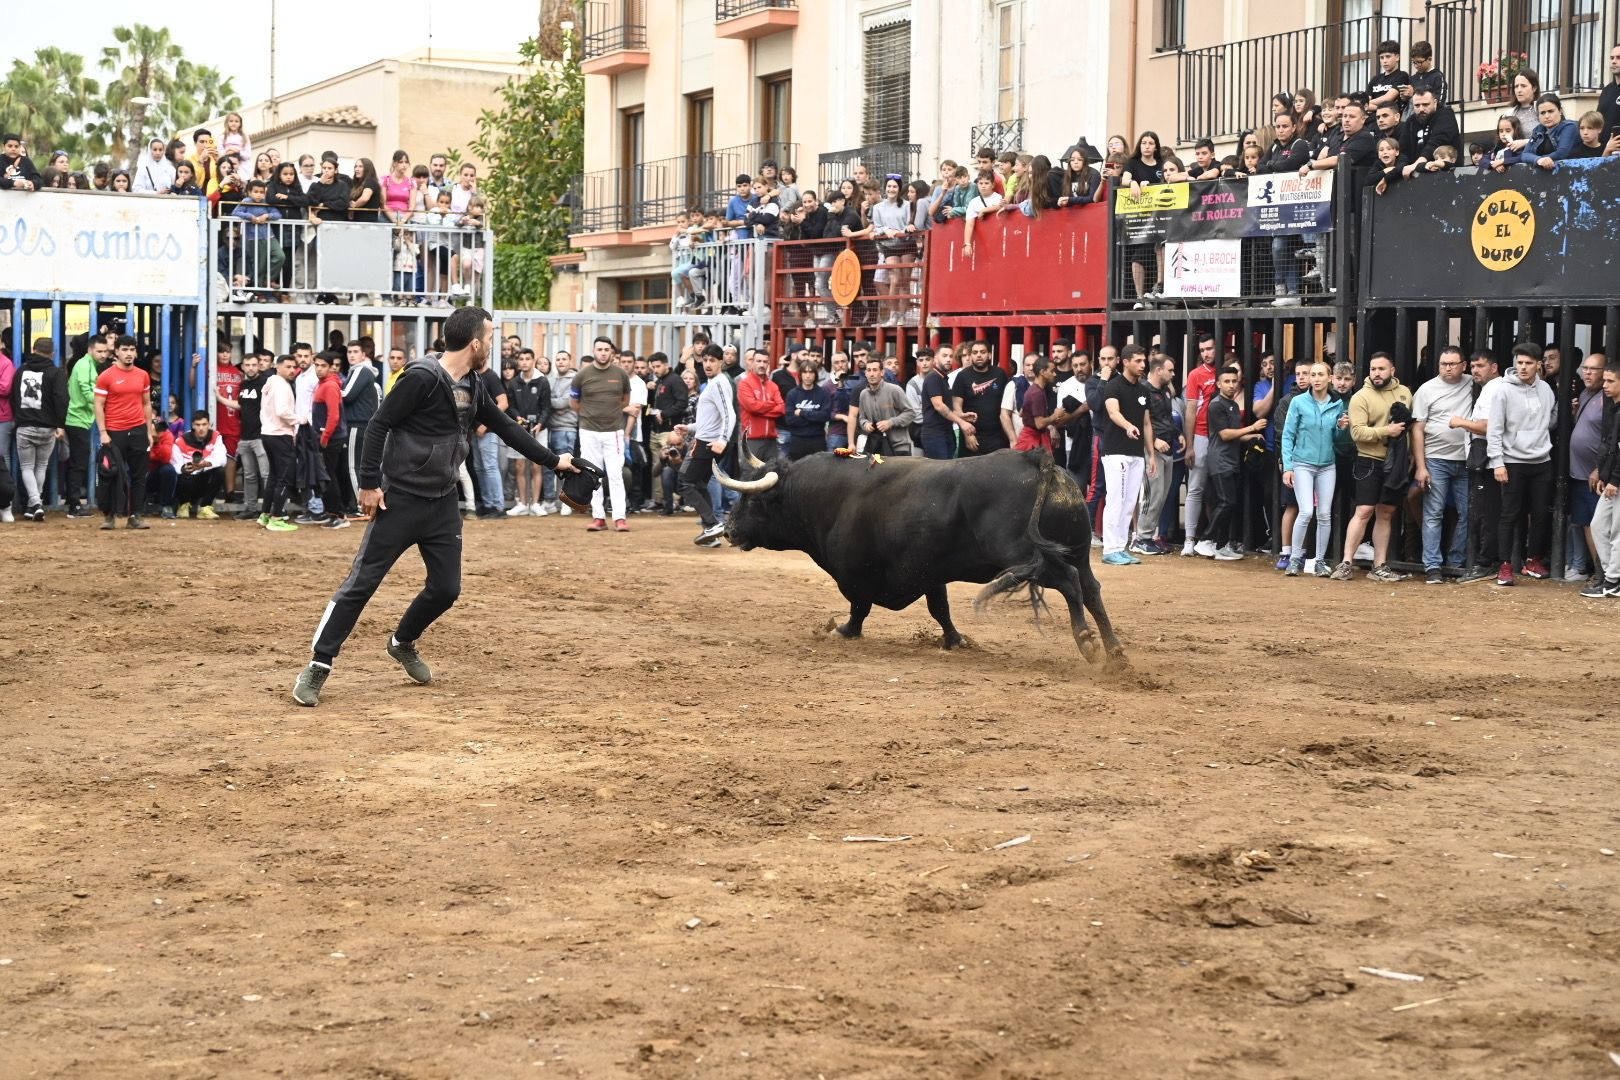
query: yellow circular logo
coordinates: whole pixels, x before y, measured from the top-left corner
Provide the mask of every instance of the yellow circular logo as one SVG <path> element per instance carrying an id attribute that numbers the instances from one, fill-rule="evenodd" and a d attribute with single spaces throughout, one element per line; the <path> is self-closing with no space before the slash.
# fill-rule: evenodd
<path id="1" fill-rule="evenodd" d="M 1473 218 L 1471 233 L 1474 254 L 1482 266 L 1491 271 L 1507 271 L 1518 265 L 1529 251 L 1534 240 L 1536 227 L 1534 210 L 1524 193 L 1511 190 L 1503 190 L 1484 198 Z"/>
<path id="2" fill-rule="evenodd" d="M 861 294 L 862 276 L 860 259 L 854 250 L 846 248 L 835 258 L 830 275 L 830 292 L 835 304 L 844 307 L 852 306 Z"/>

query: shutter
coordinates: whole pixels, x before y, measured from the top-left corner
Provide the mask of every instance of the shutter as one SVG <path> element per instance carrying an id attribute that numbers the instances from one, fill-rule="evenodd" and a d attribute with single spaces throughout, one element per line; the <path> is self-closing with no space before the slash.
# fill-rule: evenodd
<path id="1" fill-rule="evenodd" d="M 910 38 L 910 22 L 900 22 L 866 30 L 865 35 L 865 100 L 863 120 L 863 141 L 866 145 L 909 142 Z"/>

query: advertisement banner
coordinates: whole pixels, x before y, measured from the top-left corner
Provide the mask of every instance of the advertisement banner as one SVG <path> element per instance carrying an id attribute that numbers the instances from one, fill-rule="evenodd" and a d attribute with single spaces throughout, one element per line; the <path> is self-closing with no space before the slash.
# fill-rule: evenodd
<path id="1" fill-rule="evenodd" d="M 1332 228 L 1333 173 L 1322 170 L 1303 178 L 1291 173 L 1206 182 L 1153 185 L 1143 188 L 1139 196 L 1132 196 L 1129 187 L 1118 190 L 1115 201 L 1116 231 L 1125 244 L 1138 244 L 1168 240 L 1179 242 L 1257 238 L 1328 231 Z"/>
<path id="2" fill-rule="evenodd" d="M 1186 242 L 1167 242 L 1165 250 L 1165 273 L 1164 296 L 1185 298 L 1237 297 L 1242 295 L 1242 241 L 1217 239 Z"/>
<path id="3" fill-rule="evenodd" d="M 20 192 L 0 191 L 0 293 L 58 294 L 63 297 L 135 298 L 200 303 L 201 272 L 206 262 L 205 242 L 206 204 L 201 199 L 87 192 Z"/>

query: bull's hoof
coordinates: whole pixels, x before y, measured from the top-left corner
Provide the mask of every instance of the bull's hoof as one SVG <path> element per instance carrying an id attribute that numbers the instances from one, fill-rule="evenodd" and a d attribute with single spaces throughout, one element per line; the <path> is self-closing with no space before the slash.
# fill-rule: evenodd
<path id="1" fill-rule="evenodd" d="M 847 639 L 856 639 L 861 637 L 861 630 L 846 623 L 836 625 L 833 629 L 840 637 Z"/>
<path id="2" fill-rule="evenodd" d="M 1096 634 L 1088 629 L 1078 640 L 1078 644 L 1084 658 L 1090 664 L 1096 664 L 1103 659 L 1103 649 L 1097 638 Z"/>
<path id="3" fill-rule="evenodd" d="M 1117 647 L 1109 653 L 1104 668 L 1105 672 L 1115 673 L 1131 669 L 1130 661 L 1122 649 Z"/>
<path id="4" fill-rule="evenodd" d="M 943 636 L 941 646 L 946 652 L 964 645 L 966 639 L 959 633 L 954 631 Z"/>

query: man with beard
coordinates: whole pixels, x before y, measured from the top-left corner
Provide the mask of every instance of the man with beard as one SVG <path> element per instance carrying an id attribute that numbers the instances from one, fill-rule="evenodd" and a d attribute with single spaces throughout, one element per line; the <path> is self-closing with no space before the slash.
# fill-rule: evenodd
<path id="1" fill-rule="evenodd" d="M 1352 559 L 1371 522 L 1375 557 L 1368 579 L 1385 583 L 1405 580 L 1406 575 L 1393 570 L 1387 563 L 1394 511 L 1402 498 L 1388 491 L 1386 463 L 1392 440 L 1407 438 L 1407 423 L 1390 419 L 1394 405 L 1403 404 L 1409 417 L 1413 400 L 1411 392 L 1396 377 L 1393 361 L 1387 353 L 1376 352 L 1371 356 L 1369 374 L 1363 387 L 1352 396 L 1349 407 L 1350 429 L 1356 452 L 1352 474 L 1355 487 L 1355 513 L 1348 526 L 1344 546 L 1345 558 L 1332 573 L 1332 580 L 1350 580 L 1353 576 Z"/>
<path id="2" fill-rule="evenodd" d="M 998 422 L 1000 403 L 1009 379 L 1005 371 L 991 364 L 990 349 L 987 342 L 978 339 L 968 345 L 969 365 L 958 372 L 952 384 L 952 403 L 956 421 L 961 429 L 964 447 L 962 456 L 983 456 L 1008 446 L 1006 434 Z"/>
<path id="3" fill-rule="evenodd" d="M 386 648 L 414 682 L 429 683 L 432 672 L 415 647 L 422 633 L 458 599 L 461 586 L 462 523 L 457 498 L 458 475 L 474 426 L 483 426 L 535 463 L 560 471 L 575 471 L 570 455 L 557 456 L 518 426 L 498 405 L 480 377 L 492 352 L 494 333 L 490 313 L 470 305 L 452 312 L 442 328 L 447 350 L 435 360 L 423 360 L 406 367 L 369 426 L 360 466 L 360 507 L 370 522 L 348 575 L 327 606 L 312 643 L 313 658 L 297 678 L 292 696 L 301 705 L 315 707 L 337 656 L 366 605 L 397 559 L 410 547 L 417 546 L 428 572 L 424 588 L 407 608 Z"/>

